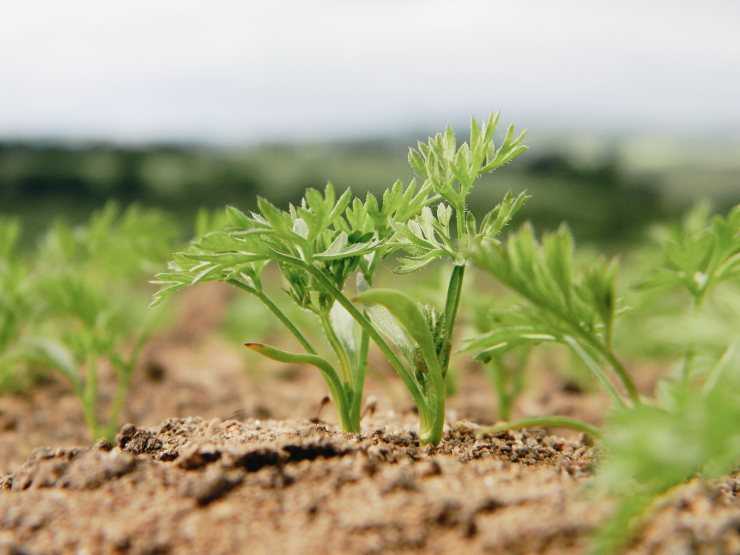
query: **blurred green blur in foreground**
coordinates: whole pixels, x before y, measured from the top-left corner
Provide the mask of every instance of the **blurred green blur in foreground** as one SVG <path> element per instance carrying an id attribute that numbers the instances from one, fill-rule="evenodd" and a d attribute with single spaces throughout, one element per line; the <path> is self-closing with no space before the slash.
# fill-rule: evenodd
<path id="1" fill-rule="evenodd" d="M 245 209 L 252 208 L 257 194 L 283 205 L 300 197 L 305 188 L 332 181 L 339 190 L 350 187 L 357 193 L 382 190 L 398 178 L 410 178 L 406 159 L 408 139 L 355 141 L 335 143 L 276 144 L 239 148 L 222 148 L 176 144 L 170 145 L 125 146 L 102 143 L 0 142 L 0 213 L 23 216 L 30 238 L 58 218 L 76 224 L 110 199 L 167 209 L 181 219 L 185 233 L 198 207 L 219 207 L 230 203 Z M 640 236 L 648 223 L 673 218 L 698 198 L 708 198 L 721 211 L 740 200 L 740 142 L 646 138 L 606 139 L 572 137 L 542 140 L 516 164 L 484 180 L 470 206 L 488 206 L 510 189 L 516 192 L 526 189 L 534 194 L 526 214 L 539 226 L 551 228 L 565 219 L 580 240 L 624 243 Z"/>

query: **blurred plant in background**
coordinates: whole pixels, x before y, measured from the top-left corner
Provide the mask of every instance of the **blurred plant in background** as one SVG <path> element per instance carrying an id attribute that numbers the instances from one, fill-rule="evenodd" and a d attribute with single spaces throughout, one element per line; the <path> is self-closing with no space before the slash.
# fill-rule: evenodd
<path id="1" fill-rule="evenodd" d="M 724 215 L 712 215 L 707 205 L 699 205 L 677 225 L 656 229 L 657 247 L 651 245 L 635 258 L 651 260 L 639 266 L 637 290 L 627 294 L 634 306 L 626 305 L 616 286 L 616 263 L 597 259 L 581 269 L 575 263 L 573 240 L 566 227 L 537 240 L 529 224 L 508 236 L 505 242 L 480 242 L 472 252 L 476 264 L 524 301 L 507 309 L 505 302 L 482 311 L 477 322 L 480 332 L 466 344 L 480 362 L 488 363 L 499 400 L 499 416 L 509 420 L 511 403 L 519 392 L 528 349 L 539 344 L 560 343 L 569 346 L 613 400 L 603 430 L 565 416 L 527 417 L 483 429 L 482 433 L 498 434 L 508 430 L 537 426 L 574 428 L 599 439 L 603 457 L 596 484 L 616 503 L 612 516 L 597 532 L 591 549 L 594 554 L 614 554 L 627 544 L 658 498 L 694 477 L 713 479 L 734 471 L 740 463 L 740 364 L 737 354 L 739 314 L 733 302 L 740 280 L 740 204 Z M 640 395 L 631 374 L 635 371 L 618 357 L 616 335 L 632 346 L 632 353 L 660 352 L 667 360 L 679 362 L 675 370 L 658 381 L 653 397 Z M 644 319 L 647 324 L 617 335 L 618 317 L 631 313 L 631 319 Z M 722 302 L 711 313 L 704 310 L 711 301 Z M 715 323 L 706 333 L 695 333 L 709 322 Z M 525 358 L 511 358 L 512 351 Z"/>
<path id="2" fill-rule="evenodd" d="M 32 376 L 19 345 L 19 341 L 25 331 L 38 317 L 38 307 L 34 300 L 34 293 L 27 275 L 28 271 L 27 261 L 22 257 L 18 243 L 22 227 L 17 219 L 1 218 L 0 223 L 0 393 L 22 391 L 32 380 Z"/>
<path id="3" fill-rule="evenodd" d="M 661 405 L 655 406 L 646 404 L 635 408 L 618 410 L 609 416 L 603 432 L 603 461 L 598 471 L 596 483 L 600 492 L 616 502 L 611 518 L 596 532 L 591 553 L 598 555 L 618 553 L 626 546 L 661 498 L 670 494 L 673 488 L 695 478 L 709 480 L 720 477 L 737 470 L 740 463 L 740 375 L 740 365 L 731 366 L 725 363 L 724 371 L 709 376 L 699 385 L 681 381 L 663 382 Z"/>
<path id="4" fill-rule="evenodd" d="M 42 373 L 56 371 L 69 382 L 82 404 L 86 423 L 93 437 L 111 439 L 117 429 L 133 373 L 144 343 L 161 322 L 162 314 L 147 309 L 149 290 L 142 285 L 154 267 L 161 264 L 175 243 L 178 231 L 173 221 L 161 213 L 132 206 L 123 212 L 114 204 L 109 204 L 94 214 L 85 225 L 72 227 L 61 222 L 52 225 L 35 249 L 15 249 L 19 227 L 14 221 L 4 221 L 0 225 L 0 276 L 2 283 L 2 333 L 0 340 L 2 390 L 6 392 L 23 391 Z M 109 388 L 99 389 L 100 376 L 110 376 L 105 379 L 116 386 L 108 398 Z M 107 416 L 102 419 L 103 404 L 107 405 Z"/>

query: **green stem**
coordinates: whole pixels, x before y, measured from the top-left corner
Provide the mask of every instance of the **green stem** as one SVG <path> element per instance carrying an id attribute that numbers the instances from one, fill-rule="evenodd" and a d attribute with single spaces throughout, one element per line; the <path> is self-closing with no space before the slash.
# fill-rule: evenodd
<path id="1" fill-rule="evenodd" d="M 236 279 L 231 279 L 226 282 L 234 286 L 257 296 L 263 303 L 288 329 L 301 344 L 308 353 L 316 355 L 316 351 L 311 344 L 300 331 L 277 305 L 261 290 L 251 287 Z"/>
<path id="2" fill-rule="evenodd" d="M 323 277 L 325 285 L 335 298 L 355 319 L 367 333 L 370 338 L 376 343 L 386 357 L 390 364 L 403 380 L 407 388 L 411 394 L 420 411 L 427 410 L 427 404 L 419 387 L 414 378 L 403 365 L 400 360 L 367 317 L 358 310 L 346 296 Z"/>
<path id="3" fill-rule="evenodd" d="M 355 307 L 353 303 L 318 269 L 304 261 L 273 250 L 273 256 L 284 262 L 308 271 L 327 292 L 349 312 L 362 328 L 366 330 L 369 336 L 379 347 L 393 368 L 401 378 L 412 396 L 421 414 L 427 410 L 427 403 L 423 394 L 413 376 L 403 365 L 400 360 L 367 317 Z"/>
<path id="4" fill-rule="evenodd" d="M 458 242 L 460 242 L 463 237 L 466 237 L 466 232 L 464 220 L 465 218 L 465 204 L 464 199 L 460 205 L 455 205 L 456 225 L 456 231 Z"/>
<path id="5" fill-rule="evenodd" d="M 571 349 L 582 361 L 606 390 L 612 398 L 619 406 L 624 407 L 625 403 L 618 391 L 603 371 L 601 367 L 579 343 L 573 337 L 567 336 L 564 339 L 565 342 Z"/>
<path id="6" fill-rule="evenodd" d="M 695 347 L 693 343 L 689 342 L 684 354 L 681 376 L 683 384 L 687 386 L 691 378 L 695 355 Z M 697 312 L 701 303 L 702 296 L 693 296 L 689 310 L 689 314 L 692 319 L 696 317 Z"/>
<path id="7" fill-rule="evenodd" d="M 427 410 L 422 412 L 420 409 L 420 425 L 419 438 L 421 443 L 435 445 L 441 441 L 443 433 L 445 417 L 445 404 L 447 395 L 445 378 L 437 372 L 430 371 L 431 377 L 430 382 L 431 390 L 427 392 Z"/>
<path id="8" fill-rule="evenodd" d="M 82 399 L 84 416 L 86 424 L 93 438 L 98 440 L 98 425 L 96 412 L 97 400 L 97 365 L 94 356 L 90 356 L 88 360 L 83 391 L 82 392 Z"/>
<path id="9" fill-rule="evenodd" d="M 605 357 L 621 382 L 630 400 L 637 406 L 641 403 L 638 390 L 631 376 L 622 363 L 610 349 L 592 335 L 584 331 L 579 327 L 570 323 L 569 319 L 563 318 L 556 310 L 555 314 L 559 316 L 563 321 L 567 323 L 574 333 L 580 337 Z M 581 353 L 576 353 L 597 376 L 599 380 L 607 389 L 610 393 L 615 394 L 619 400 L 619 404 L 625 405 L 621 395 L 614 388 L 599 366 L 584 350 L 583 352 L 591 362 L 590 364 Z"/>
<path id="10" fill-rule="evenodd" d="M 622 497 L 616 508 L 596 532 L 591 541 L 589 555 L 612 555 L 616 553 L 621 553 L 636 533 L 643 522 L 644 518 L 651 512 L 651 507 L 667 492 L 657 493 L 644 493 L 636 492 L 631 495 Z"/>
<path id="11" fill-rule="evenodd" d="M 246 347 L 267 357 L 279 362 L 299 364 L 311 364 L 320 371 L 326 382 L 340 418 L 342 429 L 347 432 L 359 432 L 359 420 L 354 422 L 350 416 L 350 400 L 348 396 L 349 389 L 344 387 L 338 375 L 330 363 L 318 355 L 310 354 L 297 354 L 288 352 L 260 343 L 245 343 Z"/>
<path id="12" fill-rule="evenodd" d="M 694 357 L 694 352 L 692 346 L 686 349 L 684 355 L 681 370 L 681 379 L 684 385 L 688 385 L 692 372 Z"/>
<path id="13" fill-rule="evenodd" d="M 354 418 L 352 412 L 351 407 L 352 401 L 347 397 L 347 393 L 352 393 L 347 389 L 342 389 L 343 401 L 341 404 L 337 404 L 337 411 L 340 418 L 342 430 L 348 433 L 360 433 L 361 429 L 360 430 L 359 418 Z"/>
<path id="14" fill-rule="evenodd" d="M 456 319 L 459 308 L 464 277 L 465 269 L 465 265 L 455 265 L 452 271 L 449 282 L 448 287 L 445 309 L 445 321 L 446 331 L 441 363 L 443 372 L 446 373 L 449 367 L 452 338 Z"/>
<path id="15" fill-rule="evenodd" d="M 119 419 L 124 407 L 128 394 L 133 373 L 138 363 L 139 358 L 148 338 L 150 337 L 150 330 L 146 330 L 141 332 L 126 362 L 116 353 L 111 354 L 110 360 L 117 372 L 117 378 L 116 389 L 109 414 L 109 418 L 104 431 L 105 438 L 111 441 L 114 439 L 119 423 Z"/>
<path id="16" fill-rule="evenodd" d="M 351 413 L 352 420 L 358 422 L 358 428 L 360 419 L 365 378 L 367 367 L 369 344 L 369 336 L 363 327 L 361 334 L 360 350 L 358 359 L 357 370 L 355 375 L 354 390 L 354 396 L 352 400 Z"/>
<path id="17" fill-rule="evenodd" d="M 511 417 L 511 412 L 512 398 L 507 388 L 506 371 L 502 361 L 497 360 L 496 357 L 492 357 L 484 367 L 495 390 L 498 398 L 499 416 L 500 420 L 508 421 Z"/>
<path id="18" fill-rule="evenodd" d="M 107 440 L 112 441 L 119 424 L 119 419 L 125 403 L 128 393 L 135 363 L 135 357 L 125 363 L 117 357 L 111 361 L 116 368 L 117 372 L 117 378 L 116 389 L 109 414 L 109 418 L 104 435 Z"/>
<path id="19" fill-rule="evenodd" d="M 605 349 L 603 353 L 619 377 L 628 394 L 631 401 L 636 405 L 642 404 L 641 402 L 638 390 L 634 382 L 629 373 L 621 362 L 612 351 Z"/>
<path id="20" fill-rule="evenodd" d="M 705 396 L 709 395 L 714 389 L 720 381 L 722 375 L 734 355 L 736 343 L 731 343 L 724 352 L 720 358 L 710 371 L 704 383 L 702 390 L 702 394 Z"/>
<path id="21" fill-rule="evenodd" d="M 349 388 L 353 382 L 352 377 L 351 364 L 347 353 L 336 335 L 327 313 L 323 311 L 319 313 L 319 318 L 328 340 L 337 357 L 340 364 L 341 375 L 345 385 Z"/>
<path id="22" fill-rule="evenodd" d="M 585 433 L 597 439 L 601 438 L 602 435 L 599 429 L 585 422 L 580 420 L 562 416 L 548 416 L 544 417 L 532 417 L 504 423 L 493 426 L 482 428 L 478 430 L 478 434 L 499 435 L 507 431 L 537 427 L 542 428 L 564 428 L 571 429 Z"/>

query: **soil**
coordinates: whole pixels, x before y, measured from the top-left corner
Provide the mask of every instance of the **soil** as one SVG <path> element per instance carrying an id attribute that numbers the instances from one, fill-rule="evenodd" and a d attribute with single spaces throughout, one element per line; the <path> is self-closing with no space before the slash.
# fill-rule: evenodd
<path id="1" fill-rule="evenodd" d="M 219 287 L 201 287 L 184 305 L 177 331 L 154 340 L 134 383 L 124 425 L 113 443 L 90 444 L 78 403 L 64 384 L 51 381 L 23 397 L 0 398 L 0 554 L 113 553 L 305 554 L 310 553 L 586 553 L 589 535 L 610 511 L 609 502 L 596 501 L 587 488 L 597 456 L 590 442 L 578 434 L 554 430 L 514 431 L 499 437 L 477 437 L 474 422 L 491 423 L 496 401 L 482 375 L 467 371 L 459 392 L 450 401 L 446 437 L 438 447 L 420 447 L 415 431 L 416 416 L 401 385 L 381 369 L 369 376 L 363 434 L 349 435 L 338 430 L 331 405 L 324 407 L 325 386 L 315 370 L 278 366 L 251 372 L 242 353 L 213 333 L 229 296 Z M 629 547 L 629 553 L 707 553 L 740 554 L 740 474 L 711 483 L 691 482 L 666 497 Z M 545 373 L 537 376 L 517 406 L 520 414 L 565 413 L 598 423 L 605 399 Z"/>

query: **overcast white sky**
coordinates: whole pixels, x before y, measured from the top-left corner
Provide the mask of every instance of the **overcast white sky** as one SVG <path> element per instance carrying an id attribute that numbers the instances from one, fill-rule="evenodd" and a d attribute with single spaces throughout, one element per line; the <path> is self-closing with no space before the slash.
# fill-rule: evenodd
<path id="1" fill-rule="evenodd" d="M 139 140 L 170 138 L 222 141 L 361 135 L 434 127 L 496 110 L 525 127 L 694 132 L 717 130 L 740 132 L 740 2 L 729 0 L 554 1 L 434 0 L 243 0 L 239 1 L 133 0 L 122 2 L 7 0 L 0 16 L 0 135 L 54 135 Z"/>

